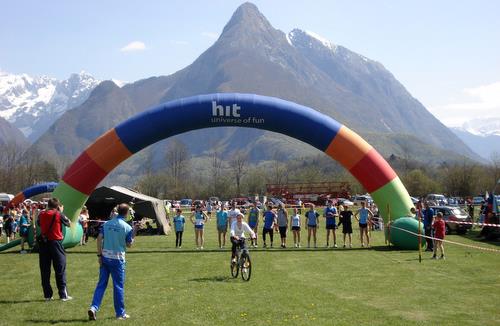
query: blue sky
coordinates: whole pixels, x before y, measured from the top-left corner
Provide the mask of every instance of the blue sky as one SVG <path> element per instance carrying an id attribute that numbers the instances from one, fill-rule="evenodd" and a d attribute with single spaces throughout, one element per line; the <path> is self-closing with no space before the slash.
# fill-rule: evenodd
<path id="1" fill-rule="evenodd" d="M 457 125 L 472 117 L 489 116 L 500 116 L 500 1 L 432 1 L 428 0 L 414 1 L 336 1 L 268 0 L 254 2 L 275 28 L 288 32 L 296 27 L 314 32 L 338 44 L 384 64 L 408 90 L 434 114 L 448 125 Z M 58 78 L 67 78 L 70 73 L 84 70 L 98 78 L 131 81 L 152 76 L 170 74 L 188 65 L 214 42 L 235 10 L 242 2 L 229 0 L 165 1 L 26 1 L 1 1 L 0 8 L 0 70 L 15 74 L 46 75 Z M 131 44 L 129 51 L 124 50 Z"/>

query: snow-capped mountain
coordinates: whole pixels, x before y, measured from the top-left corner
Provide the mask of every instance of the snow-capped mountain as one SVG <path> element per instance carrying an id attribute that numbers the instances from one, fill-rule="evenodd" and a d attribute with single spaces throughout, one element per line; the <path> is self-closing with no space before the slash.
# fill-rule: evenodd
<path id="1" fill-rule="evenodd" d="M 474 135 L 484 137 L 493 135 L 500 136 L 500 116 L 495 118 L 487 118 L 475 119 L 464 123 L 461 128 L 457 128 L 457 129 L 468 132 Z"/>
<path id="2" fill-rule="evenodd" d="M 465 142 L 468 146 L 485 159 L 490 159 L 495 152 L 500 154 L 500 117 L 496 118 L 484 118 L 471 120 L 465 123 L 460 127 L 450 128 L 455 134 Z"/>
<path id="3" fill-rule="evenodd" d="M 64 112 L 80 105 L 87 99 L 90 93 L 100 82 L 92 76 L 82 71 L 78 74 L 73 74 L 67 79 L 63 80 L 59 80 L 45 76 L 33 77 L 25 74 L 19 75 L 10 74 L 0 71 L 0 117 L 7 120 L 23 132 L 24 135 L 32 142 L 39 138 Z"/>

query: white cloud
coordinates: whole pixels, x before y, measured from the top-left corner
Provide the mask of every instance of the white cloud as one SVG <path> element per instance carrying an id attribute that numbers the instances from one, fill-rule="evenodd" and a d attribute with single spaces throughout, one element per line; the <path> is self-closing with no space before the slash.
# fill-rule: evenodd
<path id="1" fill-rule="evenodd" d="M 211 39 L 215 39 L 214 40 L 218 38 L 219 36 L 219 34 L 214 32 L 206 32 L 206 31 L 201 33 L 202 36 L 207 37 Z"/>
<path id="2" fill-rule="evenodd" d="M 146 49 L 146 47 L 144 43 L 140 41 L 133 41 L 128 44 L 120 49 L 121 52 L 127 52 L 138 51 L 142 51 Z"/>
<path id="3" fill-rule="evenodd" d="M 460 95 L 464 96 L 467 100 L 459 102 L 454 102 L 447 104 L 434 106 L 430 106 L 429 109 L 441 122 L 448 126 L 461 126 L 468 121 L 479 118 L 487 118 L 500 117 L 500 82 L 497 82 L 489 84 L 465 89 L 462 90 Z"/>

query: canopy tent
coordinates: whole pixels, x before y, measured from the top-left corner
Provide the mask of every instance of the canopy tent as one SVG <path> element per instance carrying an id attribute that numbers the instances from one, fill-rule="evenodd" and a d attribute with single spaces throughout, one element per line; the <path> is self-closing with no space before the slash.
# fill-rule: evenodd
<path id="1" fill-rule="evenodd" d="M 142 194 L 121 186 L 115 186 L 109 187 L 103 186 L 94 190 L 88 199 L 86 205 L 92 218 L 107 219 L 115 206 L 122 203 L 134 202 L 133 208 L 135 212 L 135 218 L 138 219 L 145 217 L 155 219 L 160 230 L 160 233 L 168 234 L 170 228 L 163 200 Z"/>

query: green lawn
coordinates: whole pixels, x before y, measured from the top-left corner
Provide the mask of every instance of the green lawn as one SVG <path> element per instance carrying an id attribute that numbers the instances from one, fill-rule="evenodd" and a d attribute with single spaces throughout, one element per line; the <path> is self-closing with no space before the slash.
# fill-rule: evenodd
<path id="1" fill-rule="evenodd" d="M 493 325 L 500 324 L 500 254 L 446 245 L 447 261 L 433 261 L 427 252 L 420 264 L 417 252 L 393 250 L 385 246 L 381 232 L 373 232 L 374 239 L 372 249 L 361 249 L 356 231 L 353 249 L 299 249 L 252 249 L 253 271 L 250 282 L 230 278 L 229 263 L 229 251 L 218 251 L 214 222 L 207 224 L 206 244 L 203 252 L 194 250 L 194 233 L 191 226 L 187 227 L 182 251 L 174 249 L 175 237 L 149 236 L 137 237 L 136 246 L 127 254 L 126 308 L 132 318 L 125 323 L 148 325 L 233 325 L 239 322 L 251 325 Z M 68 250 L 68 289 L 75 299 L 70 302 L 43 302 L 36 254 L 21 255 L 12 251 L 0 254 L 0 272 L 3 281 L 0 290 L 0 325 L 53 324 L 69 325 L 87 323 L 87 311 L 98 275 L 94 240 L 89 245 Z M 98 324 L 115 324 L 110 284 L 98 317 Z M 474 237 L 451 235 L 448 239 L 461 242 L 499 249 L 498 243 L 489 244 L 475 241 Z M 319 246 L 325 245 L 324 223 L 319 232 Z"/>

